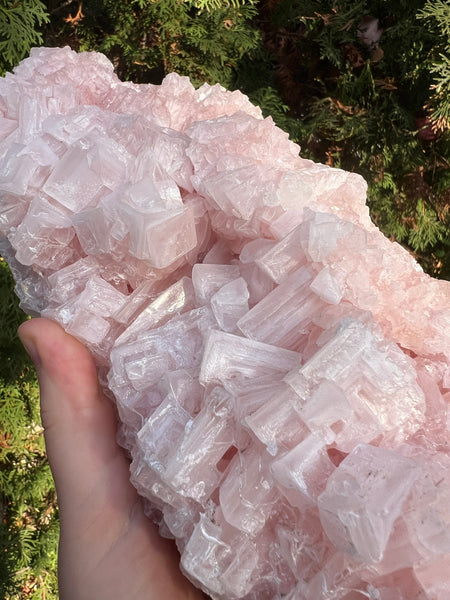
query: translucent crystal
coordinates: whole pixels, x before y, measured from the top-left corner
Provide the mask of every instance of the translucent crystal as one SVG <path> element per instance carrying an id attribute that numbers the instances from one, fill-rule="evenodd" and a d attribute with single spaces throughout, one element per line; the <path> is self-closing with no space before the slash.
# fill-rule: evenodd
<path id="1" fill-rule="evenodd" d="M 62 205 L 74 212 L 80 208 L 83 208 L 96 202 L 102 190 L 103 184 L 99 176 L 90 167 L 88 158 L 85 151 L 82 147 L 75 146 L 67 151 L 43 186 L 43 191 Z"/>
<path id="2" fill-rule="evenodd" d="M 249 294 L 245 279 L 239 278 L 223 286 L 215 293 L 211 299 L 211 306 L 219 326 L 223 331 L 234 332 L 237 330 L 237 324 L 240 318 L 248 312 L 249 306 L 248 302 Z"/>
<path id="3" fill-rule="evenodd" d="M 229 527 L 224 532 L 222 528 L 205 515 L 201 515 L 199 522 L 195 526 L 194 531 L 185 548 L 181 560 L 181 566 L 194 580 L 207 589 L 216 597 L 241 598 L 250 592 L 252 585 L 250 577 L 257 565 L 258 561 L 257 551 L 248 536 Z M 211 578 L 211 573 L 215 574 Z"/>
<path id="4" fill-rule="evenodd" d="M 311 322 L 314 314 L 322 309 L 321 301 L 309 290 L 312 277 L 311 273 L 305 266 L 293 273 L 238 321 L 238 327 L 246 337 L 292 350 L 298 350 L 302 347 L 302 343 L 306 332 L 305 325 Z"/>
<path id="5" fill-rule="evenodd" d="M 262 529 L 270 515 L 274 504 L 278 499 L 280 495 L 273 482 L 273 478 L 266 464 L 262 462 L 258 449 L 254 447 L 249 447 L 244 452 L 235 454 L 227 470 L 226 476 L 220 487 L 220 503 L 224 517 L 228 523 L 240 530 L 254 536 Z"/>
<path id="6" fill-rule="evenodd" d="M 192 277 L 197 303 L 201 305 L 211 301 L 212 296 L 228 283 L 229 283 L 240 277 L 239 265 L 205 264 L 195 264 L 192 270 Z"/>
<path id="7" fill-rule="evenodd" d="M 361 444 L 350 454 L 328 478 L 326 489 L 318 498 L 318 505 L 322 524 L 328 536 L 337 548 L 356 558 L 372 563 L 381 560 L 395 521 L 400 515 L 405 501 L 414 482 L 420 476 L 420 467 L 413 461 L 405 458 L 392 451 Z M 389 463 L 389 472 L 384 468 Z"/>
<path id="8" fill-rule="evenodd" d="M 312 505 L 316 504 L 318 496 L 324 489 L 328 479 L 334 471 L 334 467 L 327 453 L 327 445 L 333 441 L 332 437 L 326 438 L 311 433 L 301 442 L 291 450 L 273 462 L 271 468 L 273 476 L 280 485 L 281 492 L 288 498 L 290 504 L 304 510 L 308 503 Z"/>
<path id="9" fill-rule="evenodd" d="M 195 499 L 199 502 L 207 500 L 217 485 L 221 477 L 221 473 L 217 466 L 221 458 L 233 444 L 234 438 L 232 425 L 232 407 L 228 393 L 217 387 L 212 390 L 206 399 L 205 406 L 186 429 L 186 433 L 180 444 L 173 451 L 168 459 L 167 466 L 163 474 L 163 478 L 182 495 Z M 202 476 L 206 471 L 209 479 L 205 480 Z"/>
<path id="10" fill-rule="evenodd" d="M 260 386 L 280 378 L 300 361 L 300 355 L 292 351 L 280 349 L 270 345 L 216 330 L 211 330 L 208 335 L 199 378 L 200 382 L 206 386 L 213 384 L 220 383 L 232 393 L 243 393 L 246 389 L 254 387 L 256 382 Z"/>
<path id="11" fill-rule="evenodd" d="M 213 600 L 448 600 L 450 596 L 450 409 L 450 283 L 429 278 L 404 248 L 386 239 L 371 221 L 366 203 L 366 183 L 360 176 L 303 159 L 294 143 L 239 92 L 205 84 L 195 90 L 189 79 L 172 73 L 158 86 L 119 82 L 112 65 L 101 53 L 75 53 L 70 48 L 37 48 L 11 73 L 0 79 L 0 251 L 11 267 L 22 307 L 31 314 L 52 317 L 92 351 L 104 391 L 116 404 L 119 421 L 118 441 L 130 455 L 130 479 L 142 498 L 145 515 L 154 520 L 163 536 L 176 539 L 183 572 Z"/>

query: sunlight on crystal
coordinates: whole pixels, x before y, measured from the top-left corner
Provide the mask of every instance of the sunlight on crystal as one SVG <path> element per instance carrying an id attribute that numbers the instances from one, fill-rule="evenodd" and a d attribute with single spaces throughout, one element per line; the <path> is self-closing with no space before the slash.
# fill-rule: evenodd
<path id="1" fill-rule="evenodd" d="M 366 184 L 360 176 L 301 159 L 298 147 L 240 93 L 205 84 L 196 91 L 187 79 L 170 73 L 159 86 L 119 82 L 109 61 L 100 54 L 41 48 L 0 81 L 0 252 L 10 263 L 23 309 L 56 320 L 86 344 L 97 361 L 100 381 L 115 402 L 120 421 L 118 440 L 131 454 L 130 479 L 143 498 L 146 514 L 159 524 L 161 535 L 176 539 L 183 572 L 215 600 L 448 600 L 450 596 L 450 284 L 427 277 L 407 251 L 386 239 L 371 222 L 365 200 Z"/>

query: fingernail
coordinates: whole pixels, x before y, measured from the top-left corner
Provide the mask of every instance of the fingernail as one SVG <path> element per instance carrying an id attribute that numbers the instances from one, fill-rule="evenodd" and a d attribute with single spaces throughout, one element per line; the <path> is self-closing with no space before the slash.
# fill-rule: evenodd
<path id="1" fill-rule="evenodd" d="M 21 334 L 20 329 L 18 334 L 21 341 L 26 351 L 32 360 L 35 366 L 36 367 L 40 366 L 41 362 L 38 350 L 33 339 L 27 336 Z"/>

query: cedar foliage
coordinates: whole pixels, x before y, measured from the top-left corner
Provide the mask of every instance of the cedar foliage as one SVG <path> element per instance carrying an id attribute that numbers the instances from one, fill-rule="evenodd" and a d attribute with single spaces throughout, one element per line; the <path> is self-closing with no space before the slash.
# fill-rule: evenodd
<path id="1" fill-rule="evenodd" d="M 98 50 L 108 55 L 121 79 L 158 84 L 169 71 L 189 76 L 196 86 L 206 81 L 242 90 L 301 145 L 303 156 L 362 174 L 369 183 L 368 201 L 373 219 L 387 235 L 408 247 L 429 273 L 450 279 L 450 4 L 443 0 L 208 0 L 0 0 L 0 74 L 10 69 L 35 45 L 68 45 L 77 50 Z M 56 551 L 58 524 L 55 494 L 45 456 L 39 422 L 36 378 L 14 332 L 25 317 L 14 298 L 12 277 L 4 261 L 0 261 L 0 522 L 0 598 L 56 600 Z"/>
<path id="2" fill-rule="evenodd" d="M 7 600 L 42 600 L 56 598 L 56 563 L 58 532 L 58 517 L 54 487 L 49 467 L 46 459 L 39 413 L 39 398 L 36 377 L 29 360 L 16 335 L 17 327 L 27 316 L 18 308 L 18 301 L 13 292 L 13 279 L 5 261 L 0 260 L 0 365 L 0 571 L 0 598 Z"/>
<path id="3" fill-rule="evenodd" d="M 166 73 L 174 71 L 190 77 L 194 84 L 199 85 L 205 81 L 230 86 L 233 72 L 243 56 L 258 47 L 260 39 L 259 31 L 250 22 L 257 14 L 256 2 L 248 0 L 159 0 L 155 1 L 139 0 L 93 0 L 85 5 L 80 4 L 75 12 L 76 3 L 71 3 L 68 7 L 59 2 L 50 2 L 50 13 L 57 16 L 45 33 L 47 45 L 61 45 L 62 39 L 78 50 L 97 50 L 106 54 L 113 63 L 120 78 L 146 83 L 159 83 Z"/>
<path id="4" fill-rule="evenodd" d="M 49 18 L 47 14 L 45 5 L 39 0 L 0 0 L 0 75 L 13 68 L 28 52 L 32 46 L 41 44 L 43 40 L 42 35 L 39 29 L 43 24 L 48 22 Z"/>

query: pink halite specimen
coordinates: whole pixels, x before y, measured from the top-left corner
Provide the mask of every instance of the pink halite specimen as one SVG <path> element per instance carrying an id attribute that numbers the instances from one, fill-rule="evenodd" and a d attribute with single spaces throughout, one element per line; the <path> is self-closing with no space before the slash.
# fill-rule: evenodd
<path id="1" fill-rule="evenodd" d="M 13 269 L 24 310 L 55 319 L 93 351 L 106 392 L 115 399 L 121 424 L 118 438 L 131 454 L 131 479 L 144 499 L 147 514 L 160 525 L 161 534 L 176 538 L 185 574 L 215 599 L 286 600 L 448 600 L 450 596 L 450 283 L 430 279 L 403 248 L 387 240 L 370 221 L 365 202 L 366 185 L 359 176 L 300 159 L 297 146 L 241 94 L 206 85 L 195 91 L 187 79 L 171 73 L 159 87 L 119 82 L 103 55 L 41 48 L 0 81 L 0 249 Z"/>

